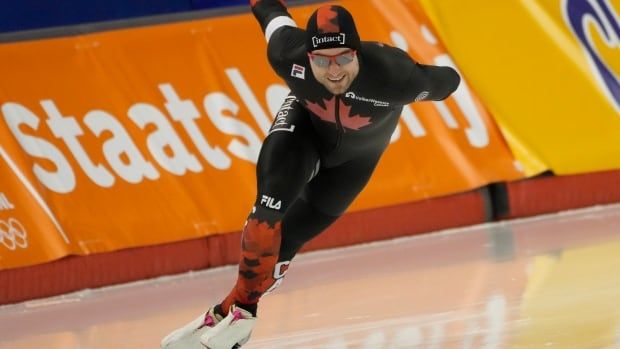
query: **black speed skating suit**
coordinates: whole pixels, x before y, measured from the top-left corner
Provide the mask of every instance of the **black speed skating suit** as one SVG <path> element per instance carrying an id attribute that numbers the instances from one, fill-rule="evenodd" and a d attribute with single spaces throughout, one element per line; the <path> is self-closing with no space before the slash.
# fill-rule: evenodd
<path id="1" fill-rule="evenodd" d="M 307 32 L 295 26 L 282 0 L 259 0 L 251 1 L 254 14 L 268 38 L 268 58 L 273 69 L 287 84 L 292 91 L 284 102 L 261 149 L 257 167 L 257 197 L 243 233 L 242 254 L 239 267 L 239 276 L 236 286 L 222 304 L 224 312 L 233 302 L 255 313 L 259 296 L 279 285 L 292 258 L 302 245 L 325 229 L 342 214 L 367 183 L 398 122 L 403 106 L 416 101 L 446 99 L 457 87 L 461 79 L 453 68 L 417 64 L 402 50 L 376 42 L 361 42 L 358 52 L 359 72 L 348 90 L 340 95 L 334 95 L 314 78 L 307 53 Z"/>

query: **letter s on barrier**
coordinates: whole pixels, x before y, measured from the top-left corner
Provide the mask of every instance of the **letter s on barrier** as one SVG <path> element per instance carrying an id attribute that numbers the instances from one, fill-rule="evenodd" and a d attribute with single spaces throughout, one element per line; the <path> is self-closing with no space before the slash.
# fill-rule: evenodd
<path id="1" fill-rule="evenodd" d="M 51 161 L 57 170 L 49 171 L 38 164 L 33 164 L 33 171 L 36 177 L 49 189 L 57 193 L 65 194 L 71 192 L 75 189 L 76 183 L 75 175 L 69 163 L 60 150 L 51 143 L 40 138 L 22 133 L 20 126 L 24 124 L 37 131 L 40 122 L 39 118 L 27 108 L 17 103 L 8 102 L 2 105 L 2 111 L 5 121 L 12 133 L 26 153 L 31 156 L 45 159 Z"/>

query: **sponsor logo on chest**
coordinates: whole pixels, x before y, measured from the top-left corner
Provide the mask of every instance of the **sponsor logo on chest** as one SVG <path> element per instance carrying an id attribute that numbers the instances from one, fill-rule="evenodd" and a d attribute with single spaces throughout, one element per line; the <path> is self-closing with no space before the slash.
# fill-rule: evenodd
<path id="1" fill-rule="evenodd" d="M 352 99 L 363 102 L 370 103 L 377 107 L 389 107 L 391 103 L 387 102 L 361 96 L 359 96 L 354 92 L 347 92 L 345 95 L 346 98 Z"/>

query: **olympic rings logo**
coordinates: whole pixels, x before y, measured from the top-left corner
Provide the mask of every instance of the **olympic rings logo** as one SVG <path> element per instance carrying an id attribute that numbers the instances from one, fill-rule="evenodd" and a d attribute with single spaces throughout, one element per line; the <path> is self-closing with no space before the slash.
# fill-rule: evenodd
<path id="1" fill-rule="evenodd" d="M 10 250 L 13 251 L 19 248 L 24 249 L 28 247 L 27 232 L 23 225 L 16 219 L 12 218 L 9 218 L 8 221 L 0 220 L 0 243 Z"/>

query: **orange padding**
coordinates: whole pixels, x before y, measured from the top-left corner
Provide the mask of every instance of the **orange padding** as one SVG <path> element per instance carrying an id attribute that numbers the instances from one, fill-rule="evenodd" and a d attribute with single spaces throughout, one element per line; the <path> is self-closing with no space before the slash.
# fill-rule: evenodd
<path id="1" fill-rule="evenodd" d="M 131 249 L 86 256 L 74 256 L 36 266 L 0 271 L 0 304 L 5 304 L 62 294 L 86 288 L 92 288 L 225 265 L 236 264 L 240 250 L 240 232 L 168 244 Z M 305 247 L 304 251 L 336 247 L 411 235 L 441 229 L 482 223 L 485 219 L 483 198 L 480 192 L 477 191 L 402 205 L 356 212 L 345 215 L 324 233 Z"/>

